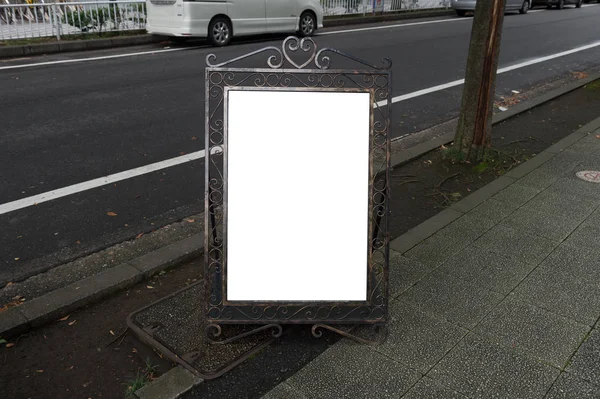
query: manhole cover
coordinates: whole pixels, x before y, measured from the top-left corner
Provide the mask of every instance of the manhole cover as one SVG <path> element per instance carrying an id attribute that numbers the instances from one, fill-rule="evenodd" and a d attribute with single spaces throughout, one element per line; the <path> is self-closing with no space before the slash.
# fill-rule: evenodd
<path id="1" fill-rule="evenodd" d="M 585 181 L 596 183 L 600 183 L 600 171 L 581 171 L 576 173 L 576 176 L 581 179 Z"/>

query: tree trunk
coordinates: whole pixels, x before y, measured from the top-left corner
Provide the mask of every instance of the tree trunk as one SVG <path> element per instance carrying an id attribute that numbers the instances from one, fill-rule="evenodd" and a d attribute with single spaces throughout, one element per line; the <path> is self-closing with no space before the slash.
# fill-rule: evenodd
<path id="1" fill-rule="evenodd" d="M 460 153 L 463 160 L 475 163 L 481 162 L 486 156 L 491 144 L 491 130 L 493 111 L 493 101 L 495 93 L 497 71 L 502 29 L 506 0 L 481 0 L 477 2 L 471 36 L 461 108 L 457 131 L 454 142 L 454 149 Z"/>

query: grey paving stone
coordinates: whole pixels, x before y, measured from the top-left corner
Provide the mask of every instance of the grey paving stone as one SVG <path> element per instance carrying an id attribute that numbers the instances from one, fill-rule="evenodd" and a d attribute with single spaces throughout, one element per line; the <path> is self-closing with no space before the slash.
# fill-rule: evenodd
<path id="1" fill-rule="evenodd" d="M 467 214 L 461 217 L 405 253 L 406 257 L 417 260 L 430 267 L 437 267 L 477 238 L 494 226 L 493 222 L 487 219 L 471 216 Z"/>
<path id="2" fill-rule="evenodd" d="M 406 399 L 467 399 L 467 397 L 462 394 L 455 391 L 444 386 L 438 382 L 428 377 L 423 377 L 406 395 L 401 398 Z"/>
<path id="3" fill-rule="evenodd" d="M 548 394 L 544 399 L 596 399 L 600 398 L 600 387 L 595 386 L 568 373 L 561 373 L 561 374 Z"/>
<path id="4" fill-rule="evenodd" d="M 445 319 L 466 328 L 472 328 L 503 299 L 504 295 L 476 286 L 469 284 L 459 277 L 449 276 L 445 279 L 439 279 L 434 276 L 428 276 L 410 289 L 397 299 L 412 305 L 423 312 L 432 314 Z"/>
<path id="5" fill-rule="evenodd" d="M 518 182 L 509 186 L 491 198 L 497 201 L 506 202 L 511 204 L 514 206 L 521 206 L 532 198 L 536 196 L 541 190 L 537 188 L 521 184 Z"/>
<path id="6" fill-rule="evenodd" d="M 525 355 L 517 353 L 480 337 L 470 334 L 462 341 L 445 357 L 435 366 L 428 376 L 471 398 L 540 398 L 546 393 L 559 373 L 559 370 L 535 360 Z"/>
<path id="7" fill-rule="evenodd" d="M 536 265 L 540 263 L 559 243 L 548 239 L 530 234 L 523 230 L 519 230 L 508 227 L 504 225 L 497 225 L 473 243 L 473 245 L 496 253 L 509 255 L 519 261 Z"/>
<path id="8" fill-rule="evenodd" d="M 425 276 L 430 270 L 430 268 L 413 259 L 407 258 L 392 250 L 390 252 L 389 275 L 389 294 L 390 298 L 395 298 L 401 294 Z"/>
<path id="9" fill-rule="evenodd" d="M 458 278 L 475 286 L 482 287 L 505 295 L 512 291 L 531 271 L 536 266 L 519 261 L 509 256 L 504 255 L 491 252 L 484 248 L 475 247 L 471 245 L 467 247 L 434 271 L 432 273 L 431 278 L 443 281 L 450 277 Z"/>
<path id="10" fill-rule="evenodd" d="M 181 395 L 189 390 L 204 381 L 181 366 L 178 366 L 173 368 L 159 378 L 153 381 L 136 391 L 135 394 L 139 399 L 171 399 L 180 397 Z"/>
<path id="11" fill-rule="evenodd" d="M 558 180 L 562 175 L 552 171 L 544 170 L 538 168 L 519 180 L 519 184 L 524 185 L 542 190 L 546 189 Z"/>
<path id="12" fill-rule="evenodd" d="M 565 317 L 592 326 L 600 315 L 600 292 L 598 285 L 600 270 L 600 258 L 593 253 L 579 248 L 562 244 L 514 290 L 516 298 L 553 312 Z"/>
<path id="13" fill-rule="evenodd" d="M 546 190 L 539 194 L 522 207 L 526 209 L 534 209 L 538 211 L 546 213 L 548 215 L 558 215 L 576 220 L 581 221 L 590 216 L 591 213 L 600 206 L 600 202 L 590 198 L 577 196 L 566 193 L 560 194 L 554 191 Z"/>
<path id="14" fill-rule="evenodd" d="M 293 388 L 285 382 L 278 385 L 260 399 L 309 399 L 309 398 L 297 390 Z"/>
<path id="15" fill-rule="evenodd" d="M 489 199 L 473 209 L 468 214 L 471 216 L 489 220 L 494 223 L 498 223 L 504 219 L 516 210 L 519 207 L 511 203 L 504 202 L 498 201 L 494 199 Z"/>
<path id="16" fill-rule="evenodd" d="M 388 338 L 384 344 L 374 347 L 375 350 L 424 374 L 444 356 L 468 331 L 441 319 L 423 313 L 407 303 L 396 301 L 390 305 L 390 318 Z"/>
<path id="17" fill-rule="evenodd" d="M 519 209 L 502 221 L 502 225 L 512 228 L 520 230 L 555 241 L 561 241 L 568 237 L 579 225 L 583 219 L 576 219 L 545 212 L 530 208 L 523 207 Z"/>
<path id="18" fill-rule="evenodd" d="M 563 368 L 570 357 L 577 349 L 590 329 L 590 327 L 562 317 L 550 312 L 519 301 L 510 296 L 506 299 L 485 318 L 473 331 L 478 334 L 486 336 L 509 347 L 513 347 L 526 352 L 539 359 L 549 363 L 559 368 Z"/>
<path id="19" fill-rule="evenodd" d="M 567 370 L 581 378 L 589 381 L 599 387 L 600 387 L 600 331 L 594 329 L 579 349 L 572 360 Z"/>
<path id="20" fill-rule="evenodd" d="M 396 362 L 366 346 L 345 341 L 341 341 L 327 350 L 293 376 L 286 381 L 289 385 L 302 393 L 309 398 L 316 399 L 346 398 L 350 399 L 373 398 L 397 398 L 401 396 L 422 377 L 418 372 Z"/>
<path id="21" fill-rule="evenodd" d="M 600 254 L 600 224 L 590 220 L 580 225 L 567 239 L 565 243 L 571 246 L 580 247 L 588 251 L 597 252 L 595 253 Z"/>
<path id="22" fill-rule="evenodd" d="M 390 244 L 390 248 L 400 253 L 404 253 L 427 238 L 431 236 L 438 231 L 463 215 L 465 213 L 450 209 L 446 209 L 420 224 L 401 236 L 394 240 Z"/>
<path id="23" fill-rule="evenodd" d="M 490 198 L 494 195 L 515 182 L 515 178 L 505 175 L 494 180 L 485 186 L 473 193 L 472 193 L 464 199 L 452 205 L 449 209 L 466 213 Z"/>
<path id="24" fill-rule="evenodd" d="M 600 200 L 600 184 L 596 183 L 587 182 L 576 177 L 575 173 L 573 173 L 569 176 L 560 178 L 549 187 L 549 190 L 556 192 L 562 195 L 573 195 L 585 197 L 589 197 L 595 200 Z M 586 170 L 586 168 L 582 168 L 579 170 Z"/>

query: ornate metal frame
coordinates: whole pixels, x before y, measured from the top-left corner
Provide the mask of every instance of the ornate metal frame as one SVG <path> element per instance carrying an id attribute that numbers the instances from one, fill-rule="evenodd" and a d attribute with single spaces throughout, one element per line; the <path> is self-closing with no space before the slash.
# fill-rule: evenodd
<path id="1" fill-rule="evenodd" d="M 385 58 L 379 67 L 334 49 L 324 48 L 318 51 L 316 43 L 310 38 L 287 37 L 280 48 L 269 46 L 225 62 L 216 62 L 216 55 L 211 54 L 206 57 L 206 110 L 205 133 L 206 138 L 205 197 L 205 257 L 206 311 L 213 337 L 219 337 L 221 329 L 217 324 L 314 324 L 318 329 L 325 324 L 384 324 L 387 320 L 388 275 L 389 253 L 388 214 L 390 145 L 391 61 Z M 226 92 L 231 89 L 244 90 L 264 90 L 369 92 L 373 101 L 371 116 L 370 149 L 369 211 L 368 299 L 363 302 L 302 302 L 288 303 L 276 301 L 269 303 L 226 301 L 227 277 L 226 237 L 227 191 L 226 172 L 227 137 L 226 126 Z M 270 53 L 267 62 L 268 68 L 232 68 L 230 65 L 262 53 Z M 331 56 L 360 65 L 360 69 L 330 69 Z M 297 61 L 300 56 L 305 56 L 304 62 Z M 313 62 L 315 67 L 307 69 Z"/>

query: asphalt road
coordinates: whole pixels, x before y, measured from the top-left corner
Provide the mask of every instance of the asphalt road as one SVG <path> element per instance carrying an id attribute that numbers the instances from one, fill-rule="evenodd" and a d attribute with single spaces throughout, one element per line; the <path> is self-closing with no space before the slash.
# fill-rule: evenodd
<path id="1" fill-rule="evenodd" d="M 49 56 L 0 62 L 0 206 L 31 196 L 202 150 L 204 146 L 204 61 L 207 54 L 215 52 L 220 60 L 229 59 L 268 45 L 280 45 L 282 36 L 235 43 L 226 49 L 214 49 L 203 45 L 186 47 L 166 52 L 159 46 Z M 179 165 L 21 209 L 0 213 L 0 284 L 21 279 L 66 260 L 136 236 L 203 210 L 203 160 L 199 159 Z M 391 24 L 389 28 L 372 30 L 364 29 L 384 26 L 380 24 L 326 30 L 315 39 L 320 47 L 333 47 L 375 63 L 385 56 L 393 59 L 393 96 L 399 96 L 464 78 L 466 59 L 472 19 L 445 18 L 433 23 L 413 25 L 415 21 Z M 503 33 L 500 68 L 575 49 L 582 46 L 600 42 L 600 6 L 591 5 L 582 9 L 542 10 L 525 15 L 507 14 Z M 460 85 L 393 104 L 393 135 L 398 138 L 456 116 L 462 89 Z M 497 95 L 506 95 L 512 90 L 526 90 L 570 72 L 583 70 L 600 65 L 600 46 L 550 59 L 501 74 L 498 80 Z M 243 67 L 264 66 L 264 58 L 238 64 Z M 152 54 L 125 56 L 129 53 L 153 50 Z M 88 57 L 97 58 L 83 62 L 69 62 Z M 117 216 L 106 216 L 113 211 Z"/>

